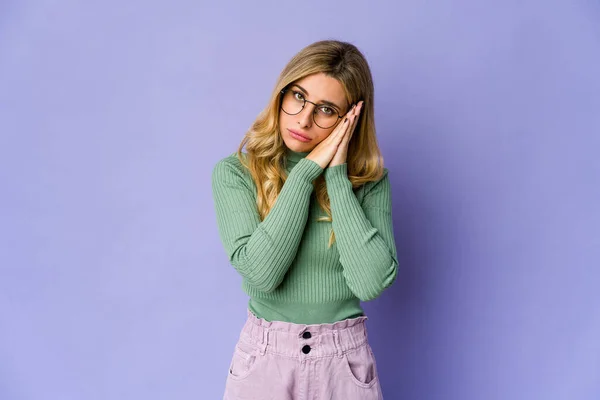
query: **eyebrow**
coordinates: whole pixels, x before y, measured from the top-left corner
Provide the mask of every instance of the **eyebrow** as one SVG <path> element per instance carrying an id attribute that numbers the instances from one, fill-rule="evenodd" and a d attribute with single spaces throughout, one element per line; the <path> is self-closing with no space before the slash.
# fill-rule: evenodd
<path id="1" fill-rule="evenodd" d="M 322 100 L 319 104 L 323 104 L 337 108 L 338 112 L 339 111 L 342 109 L 338 105 L 330 101 L 326 100 Z M 293 84 L 293 86 L 295 86 L 305 93 L 308 97 L 309 95 L 308 91 L 299 85 L 297 84 Z"/>

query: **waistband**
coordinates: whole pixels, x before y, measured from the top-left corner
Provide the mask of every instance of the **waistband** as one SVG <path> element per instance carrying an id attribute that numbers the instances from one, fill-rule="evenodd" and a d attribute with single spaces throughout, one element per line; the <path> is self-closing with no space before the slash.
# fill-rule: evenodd
<path id="1" fill-rule="evenodd" d="M 257 346 L 262 356 L 267 352 L 284 356 L 302 359 L 336 356 L 341 358 L 344 353 L 364 345 L 368 342 L 366 324 L 367 316 L 365 315 L 332 323 L 316 324 L 299 324 L 281 321 L 268 321 L 258 317 L 248 310 L 248 317 L 241 332 L 240 340 L 245 340 Z"/>

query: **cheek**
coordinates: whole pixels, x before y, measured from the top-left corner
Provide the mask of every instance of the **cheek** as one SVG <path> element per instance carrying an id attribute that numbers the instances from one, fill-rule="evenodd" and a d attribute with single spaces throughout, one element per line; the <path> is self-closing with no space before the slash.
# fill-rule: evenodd
<path id="1" fill-rule="evenodd" d="M 332 129 L 325 130 L 321 130 L 320 134 L 318 136 L 318 143 L 319 143 L 324 140 L 332 134 L 335 128 L 330 128 Z"/>
<path id="2" fill-rule="evenodd" d="M 284 130 L 287 124 L 286 117 L 285 119 L 285 114 L 281 113 L 278 119 L 278 122 L 280 134 L 283 134 L 283 130 Z"/>
<path id="3" fill-rule="evenodd" d="M 289 126 L 290 126 L 290 122 L 291 116 L 288 115 L 282 112 L 281 112 L 279 116 L 279 125 L 282 130 Z"/>

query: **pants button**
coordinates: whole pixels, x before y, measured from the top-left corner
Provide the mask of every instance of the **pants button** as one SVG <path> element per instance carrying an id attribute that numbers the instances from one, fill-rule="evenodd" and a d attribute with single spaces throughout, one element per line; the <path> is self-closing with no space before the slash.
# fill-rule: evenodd
<path id="1" fill-rule="evenodd" d="M 302 347 L 302 351 L 304 354 L 308 354 L 310 352 L 311 348 L 309 345 L 306 345 Z"/>
<path id="2" fill-rule="evenodd" d="M 305 331 L 307 332 L 304 332 L 302 336 L 304 339 L 308 339 L 311 338 L 311 333 L 309 331 Z"/>

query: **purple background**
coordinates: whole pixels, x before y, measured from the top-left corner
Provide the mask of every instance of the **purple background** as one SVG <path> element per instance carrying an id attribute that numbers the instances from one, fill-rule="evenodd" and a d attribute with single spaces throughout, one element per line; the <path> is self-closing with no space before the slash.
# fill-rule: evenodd
<path id="1" fill-rule="evenodd" d="M 279 72 L 294 53 L 313 41 L 332 37 L 353 42 L 366 54 L 376 83 L 376 115 L 379 139 L 393 186 L 394 222 L 400 265 L 398 281 L 379 298 L 364 305 L 386 399 L 499 400 L 596 400 L 600 398 L 600 9 L 598 1 L 406 1 L 387 4 L 352 1 L 301 2 L 111 1 L 100 2 L 3 0 L 0 9 L 0 400 L 221 399 L 233 349 L 246 315 L 247 296 L 241 291 L 241 278 L 229 264 L 218 237 L 210 184 L 211 167 L 220 159 L 235 151 L 244 133 L 268 99 Z"/>

